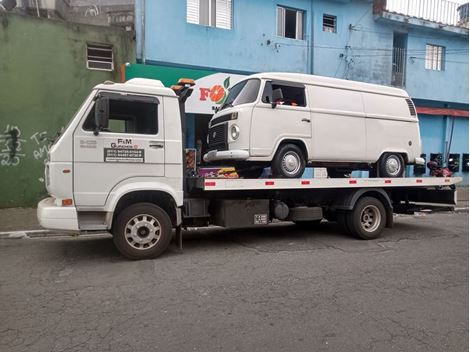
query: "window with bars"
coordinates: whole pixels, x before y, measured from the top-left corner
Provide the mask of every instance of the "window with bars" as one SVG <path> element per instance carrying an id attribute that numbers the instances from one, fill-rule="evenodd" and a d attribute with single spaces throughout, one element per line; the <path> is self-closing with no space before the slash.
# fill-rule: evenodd
<path id="1" fill-rule="evenodd" d="M 93 70 L 114 71 L 113 50 L 112 45 L 100 44 L 87 44 L 87 68 Z"/>
<path id="2" fill-rule="evenodd" d="M 232 0 L 187 0 L 187 22 L 190 23 L 226 29 L 232 29 Z"/>
<path id="3" fill-rule="evenodd" d="M 337 32 L 336 25 L 337 27 L 337 17 L 332 15 L 324 14 L 323 17 L 323 30 L 324 32 L 335 33 Z"/>
<path id="4" fill-rule="evenodd" d="M 281 37 L 302 40 L 304 39 L 304 11 L 300 10 L 292 9 L 279 6 L 277 8 L 277 35 Z"/>
<path id="5" fill-rule="evenodd" d="M 445 47 L 431 44 L 426 44 L 425 64 L 425 68 L 429 70 L 435 70 L 442 71 L 445 67 L 444 63 L 445 57 Z"/>

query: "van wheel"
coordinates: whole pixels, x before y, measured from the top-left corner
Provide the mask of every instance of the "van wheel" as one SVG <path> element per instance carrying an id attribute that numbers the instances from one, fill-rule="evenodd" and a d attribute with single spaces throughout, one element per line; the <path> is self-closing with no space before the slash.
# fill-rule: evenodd
<path id="1" fill-rule="evenodd" d="M 379 177 L 386 177 L 391 178 L 402 177 L 404 173 L 405 167 L 405 163 L 403 157 L 399 154 L 389 153 L 385 153 L 379 161 Z"/>
<path id="2" fill-rule="evenodd" d="M 304 172 L 306 163 L 305 158 L 301 149 L 297 146 L 293 144 L 286 144 L 280 146 L 273 160 L 271 165 L 272 171 L 274 177 L 285 178 L 300 178 Z"/>
<path id="3" fill-rule="evenodd" d="M 122 211 L 118 216 L 113 231 L 113 240 L 115 245 L 121 254 L 127 258 L 132 259 L 138 259 L 155 258 L 164 252 L 170 243 L 172 235 L 172 226 L 171 221 L 167 213 L 159 207 L 150 203 L 139 203 L 130 206 Z"/>
<path id="4" fill-rule="evenodd" d="M 386 211 L 382 202 L 376 198 L 372 197 L 364 197 L 359 199 L 352 211 L 345 213 L 346 227 L 351 233 L 361 239 L 368 240 L 375 239 L 379 237 L 386 225 Z"/>

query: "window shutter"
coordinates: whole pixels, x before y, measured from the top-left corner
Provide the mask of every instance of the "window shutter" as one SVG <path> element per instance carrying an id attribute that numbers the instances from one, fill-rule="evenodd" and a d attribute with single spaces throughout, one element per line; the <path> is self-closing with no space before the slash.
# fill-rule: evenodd
<path id="1" fill-rule="evenodd" d="M 277 7 L 277 35 L 283 37 L 285 36 L 285 9 L 281 7 Z"/>
<path id="2" fill-rule="evenodd" d="M 298 39 L 302 40 L 303 38 L 303 12 L 301 11 L 297 11 L 296 16 L 296 39 Z"/>
<path id="3" fill-rule="evenodd" d="M 187 0 L 187 22 L 190 23 L 199 24 L 199 0 Z"/>
<path id="4" fill-rule="evenodd" d="M 215 26 L 219 28 L 230 29 L 232 28 L 232 0 L 216 0 L 216 21 Z"/>

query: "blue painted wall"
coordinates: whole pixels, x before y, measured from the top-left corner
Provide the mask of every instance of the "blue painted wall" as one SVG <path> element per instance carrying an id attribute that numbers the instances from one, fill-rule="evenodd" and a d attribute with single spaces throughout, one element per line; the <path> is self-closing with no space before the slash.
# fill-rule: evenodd
<path id="1" fill-rule="evenodd" d="M 145 0 L 145 10 L 142 0 L 136 0 L 136 26 L 138 59 L 149 64 L 158 63 L 180 66 L 209 68 L 219 71 L 253 72 L 268 71 L 302 72 L 387 85 L 391 85 L 392 71 L 392 53 L 394 32 L 407 33 L 406 89 L 414 99 L 427 106 L 468 109 L 468 36 L 380 19 L 374 18 L 371 0 L 233 0 L 233 28 L 229 30 L 186 23 L 186 1 Z M 423 143 L 423 153 L 444 153 L 449 138 L 451 118 L 443 116 L 419 116 Z M 304 40 L 280 38 L 276 34 L 276 5 L 305 10 L 305 21 Z M 426 71 L 424 59 L 426 43 L 446 46 L 445 71 Z M 456 118 L 451 153 L 468 153 L 468 118 Z M 337 16 L 337 33 L 329 33 L 322 30 L 323 14 Z"/>

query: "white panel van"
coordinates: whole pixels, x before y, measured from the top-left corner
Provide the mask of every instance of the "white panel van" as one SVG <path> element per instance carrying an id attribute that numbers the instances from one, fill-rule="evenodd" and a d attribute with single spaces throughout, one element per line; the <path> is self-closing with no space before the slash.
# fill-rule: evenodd
<path id="1" fill-rule="evenodd" d="M 303 174 L 306 165 L 327 167 L 330 177 L 339 177 L 354 170 L 368 170 L 372 176 L 389 177 L 402 177 L 407 164 L 423 164 L 419 127 L 415 106 L 406 91 L 396 88 L 311 75 L 290 73 L 262 73 L 246 77 L 231 88 L 226 100 L 209 122 L 208 151 L 203 157 L 206 162 L 229 163 L 236 165 L 244 177 L 258 177 L 264 167 L 271 166 L 274 177 L 298 178 Z"/>

